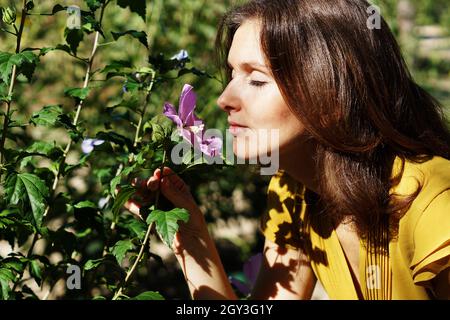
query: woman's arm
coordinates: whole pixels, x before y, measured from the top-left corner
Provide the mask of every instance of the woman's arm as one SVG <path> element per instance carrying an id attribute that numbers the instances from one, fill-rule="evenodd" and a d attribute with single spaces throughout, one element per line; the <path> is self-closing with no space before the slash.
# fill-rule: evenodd
<path id="1" fill-rule="evenodd" d="M 164 176 L 161 182 L 161 190 L 165 197 L 177 207 L 188 209 L 190 216 L 188 223 L 181 223 L 172 245 L 176 257 L 186 278 L 193 299 L 237 299 L 225 271 L 216 247 L 207 229 L 207 224 L 201 211 L 193 199 L 188 187 L 183 180 L 166 167 L 164 171 Z M 308 258 L 299 250 L 286 249 L 266 240 L 264 251 L 264 258 L 251 299 L 307 299 L 311 297 L 315 282 L 314 276 Z M 155 192 L 159 185 L 160 173 L 157 169 L 152 177 L 141 185 Z M 140 204 L 129 200 L 126 206 L 130 211 L 138 215 Z"/>
<path id="2" fill-rule="evenodd" d="M 181 267 L 188 285 L 192 298 L 201 300 L 214 299 L 230 299 L 235 300 L 237 297 L 232 288 L 225 271 L 214 242 L 209 234 L 204 221 L 203 215 L 197 206 L 190 214 L 190 219 L 194 220 L 196 228 L 189 224 L 181 224 L 178 232 L 175 237 L 173 245 L 175 255 Z M 203 219 L 203 223 L 198 222 Z"/>

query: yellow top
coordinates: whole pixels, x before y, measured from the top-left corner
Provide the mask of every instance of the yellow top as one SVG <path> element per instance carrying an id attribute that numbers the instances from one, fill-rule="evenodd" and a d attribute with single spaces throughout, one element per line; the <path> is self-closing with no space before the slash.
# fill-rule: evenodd
<path id="1" fill-rule="evenodd" d="M 360 258 L 359 267 L 361 287 L 354 283 L 348 263 L 334 228 L 324 222 L 318 214 L 313 215 L 314 199 L 316 195 L 306 189 L 299 183 L 281 170 L 271 178 L 268 190 L 268 210 L 261 220 L 261 230 L 266 238 L 279 245 L 290 248 L 305 248 L 310 258 L 313 271 L 331 299 L 430 299 L 427 289 L 430 280 L 443 270 L 450 267 L 450 161 L 440 157 L 434 157 L 422 163 L 405 162 L 404 172 L 399 184 L 391 191 L 401 195 L 408 195 L 415 191 L 419 181 L 422 188 L 405 215 L 400 219 L 397 236 L 386 243 L 389 255 L 368 253 L 364 240 L 360 241 Z M 401 161 L 397 158 L 394 163 L 393 174 L 398 173 L 401 167 Z M 316 218 L 306 220 L 305 217 Z"/>

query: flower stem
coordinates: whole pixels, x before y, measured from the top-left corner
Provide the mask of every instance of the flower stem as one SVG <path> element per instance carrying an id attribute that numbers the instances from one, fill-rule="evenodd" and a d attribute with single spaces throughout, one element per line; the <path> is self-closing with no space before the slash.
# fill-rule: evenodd
<path id="1" fill-rule="evenodd" d="M 125 279 L 123 283 L 113 297 L 112 300 L 116 300 L 122 295 L 123 289 L 127 284 L 130 278 L 136 270 L 137 266 L 141 259 L 144 253 L 145 248 L 146 248 L 149 241 L 149 238 L 153 228 L 153 222 L 148 227 L 142 244 L 140 250 L 136 259 L 133 265 L 129 270 L 126 275 Z M 154 209 L 157 210 L 159 202 L 159 198 L 161 191 L 160 185 L 163 177 L 163 170 L 165 165 L 166 157 L 166 150 L 164 150 L 162 163 L 160 169 L 161 175 L 158 184 L 159 184 L 158 189 L 156 195 Z"/>

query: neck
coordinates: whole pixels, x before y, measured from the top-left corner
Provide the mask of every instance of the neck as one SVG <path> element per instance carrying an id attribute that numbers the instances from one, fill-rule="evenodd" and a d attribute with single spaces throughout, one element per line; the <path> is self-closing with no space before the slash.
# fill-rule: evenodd
<path id="1" fill-rule="evenodd" d="M 293 146 L 289 147 L 289 150 L 280 150 L 280 168 L 290 175 L 290 176 L 304 185 L 308 189 L 318 194 L 319 194 L 319 185 L 318 176 L 315 159 L 316 148 L 317 144 L 313 139 L 298 139 L 298 143 Z"/>

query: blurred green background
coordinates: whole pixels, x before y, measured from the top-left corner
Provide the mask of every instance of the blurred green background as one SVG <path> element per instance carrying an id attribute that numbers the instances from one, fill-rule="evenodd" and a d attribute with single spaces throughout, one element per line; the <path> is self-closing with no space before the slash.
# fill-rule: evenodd
<path id="1" fill-rule="evenodd" d="M 104 24 L 106 30 L 122 31 L 131 29 L 144 30 L 148 33 L 151 54 L 162 53 L 169 57 L 184 49 L 189 53 L 193 66 L 219 78 L 214 59 L 214 41 L 219 17 L 236 1 L 228 0 L 217 1 L 197 0 L 147 0 L 147 23 L 137 15 L 113 5 L 106 10 Z M 258 219 L 265 209 L 265 194 L 269 177 L 259 176 L 259 169 L 235 167 L 224 171 L 220 177 L 201 183 L 192 182 L 194 194 L 206 216 L 229 274 L 239 272 L 244 262 L 252 255 L 261 250 L 263 240 L 257 231 Z M 450 117 L 450 4 L 448 0 L 380 0 L 371 2 L 380 6 L 382 15 L 386 18 L 399 41 L 414 78 L 445 106 L 445 111 Z M 64 95 L 64 88 L 81 86 L 85 70 L 83 65 L 62 52 L 54 51 L 42 58 L 31 85 L 25 83 L 16 86 L 18 116 L 24 119 L 43 106 L 51 104 L 63 104 L 68 111 L 74 109 L 73 102 Z M 152 98 L 150 116 L 161 112 L 164 101 L 177 102 L 183 83 L 192 83 L 198 95 L 197 108 L 208 126 L 225 130 L 227 117 L 216 105 L 216 100 L 222 89 L 222 84 L 214 79 L 186 75 L 175 81 L 165 83 Z M 138 271 L 136 291 L 141 291 L 139 287 L 160 291 L 168 299 L 189 298 L 189 293 L 182 274 L 172 255 L 162 246 L 156 246 L 152 249 L 163 257 L 165 267 L 151 260 L 146 267 Z M 64 12 L 52 16 L 32 16 L 26 27 L 23 47 L 52 47 L 64 42 L 63 34 L 67 16 Z M 85 104 L 81 117 L 87 127 L 96 132 L 96 128 L 103 128 L 102 109 L 117 102 L 123 84 L 110 80 L 105 86 L 92 91 Z M 145 47 L 126 37 L 114 43 L 103 46 L 96 57 L 94 69 L 99 68 L 113 60 L 130 60 L 138 68 L 147 64 L 148 53 Z M 73 185 L 81 199 L 90 188 L 89 169 L 80 172 Z M 54 131 L 38 131 L 34 128 L 26 133 L 30 137 L 64 143 L 66 138 Z M 12 51 L 15 46 L 14 38 L 0 31 L 0 51 Z M 49 0 L 36 1 L 37 12 L 50 12 L 56 2 Z M 89 56 L 93 34 L 85 38 L 79 49 L 79 56 Z M 63 284 L 49 298 L 75 298 L 77 293 L 65 292 Z M 70 0 L 56 3 L 85 7 L 84 1 Z M 0 6 L 7 6 L 12 1 L 0 0 Z M 91 295 L 101 294 L 101 289 L 95 287 Z M 112 35 L 107 33 L 104 43 L 112 41 Z"/>

